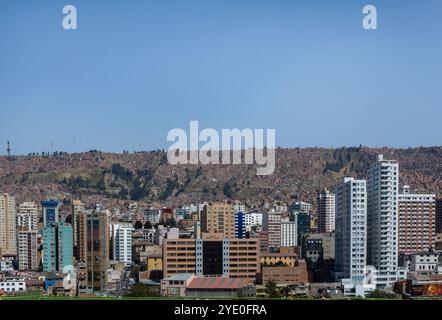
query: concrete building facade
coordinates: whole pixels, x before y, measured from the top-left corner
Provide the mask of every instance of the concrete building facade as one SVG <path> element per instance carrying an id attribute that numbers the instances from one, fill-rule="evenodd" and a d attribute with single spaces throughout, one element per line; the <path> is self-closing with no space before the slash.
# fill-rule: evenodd
<path id="1" fill-rule="evenodd" d="M 203 233 L 202 239 L 165 239 L 163 242 L 163 272 L 165 277 L 181 273 L 192 273 L 198 276 L 224 276 L 236 278 L 255 278 L 259 270 L 259 239 L 228 239 L 219 234 L 211 234 Z"/>
<path id="2" fill-rule="evenodd" d="M 317 207 L 318 229 L 318 233 L 329 233 L 334 231 L 335 227 L 335 195 L 327 189 L 317 193 Z"/>
<path id="3" fill-rule="evenodd" d="M 344 178 L 342 182 L 335 187 L 336 201 L 336 219 L 335 242 L 335 270 L 337 278 L 342 281 L 346 295 L 364 296 L 370 291 L 374 289 L 373 285 L 368 283 L 369 279 L 366 278 L 367 257 L 367 200 L 366 181 L 352 178 Z"/>
<path id="4" fill-rule="evenodd" d="M 38 222 L 38 209 L 37 205 L 33 202 L 24 202 L 19 205 L 19 211 L 17 214 L 16 223 L 17 229 L 33 230 L 37 230 Z"/>
<path id="5" fill-rule="evenodd" d="M 202 232 L 209 233 L 218 233 L 223 234 L 225 238 L 234 239 L 235 237 L 235 211 L 233 205 L 228 203 L 210 203 L 205 205 L 201 213 L 201 226 Z"/>
<path id="6" fill-rule="evenodd" d="M 398 234 L 399 254 L 404 253 L 406 254 L 425 251 L 433 247 L 436 234 L 436 194 L 412 194 L 408 192 L 408 188 L 405 188 L 405 192 L 398 195 L 399 219 Z"/>
<path id="7" fill-rule="evenodd" d="M 132 224 L 126 223 L 116 223 L 114 224 L 110 224 L 111 232 L 111 239 L 113 258 L 114 261 L 122 262 L 128 266 L 132 265 L 132 234 L 134 230 Z"/>
<path id="8" fill-rule="evenodd" d="M 0 197 L 0 253 L 3 255 L 16 255 L 17 253 L 16 224 L 16 217 L 15 198 L 7 194 L 2 194 Z"/>
<path id="9" fill-rule="evenodd" d="M 396 160 L 387 160 L 380 154 L 375 162 L 370 167 L 367 175 L 367 217 L 368 245 L 367 264 L 374 266 L 373 277 L 378 287 L 383 288 L 392 286 L 398 279 L 398 208 L 399 176 L 399 166 Z"/>
<path id="10" fill-rule="evenodd" d="M 17 232 L 18 259 L 19 263 L 19 271 L 38 271 L 38 263 L 37 252 L 38 248 L 37 237 L 37 230 L 30 230 L 26 228 L 20 228 Z"/>

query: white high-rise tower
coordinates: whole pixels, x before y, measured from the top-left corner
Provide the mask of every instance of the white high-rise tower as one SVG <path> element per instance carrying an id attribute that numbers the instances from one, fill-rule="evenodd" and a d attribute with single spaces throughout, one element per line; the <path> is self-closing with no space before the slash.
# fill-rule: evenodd
<path id="1" fill-rule="evenodd" d="M 398 198 L 399 166 L 396 160 L 385 160 L 382 155 L 379 155 L 377 160 L 371 166 L 368 172 L 367 182 L 368 206 L 368 263 L 375 268 L 374 275 L 374 280 L 379 288 L 390 287 L 398 278 Z"/>
<path id="2" fill-rule="evenodd" d="M 317 200 L 318 222 L 318 232 L 323 233 L 329 233 L 335 231 L 335 195 L 331 192 L 326 189 L 326 190 L 317 193 Z"/>
<path id="3" fill-rule="evenodd" d="M 368 292 L 374 289 L 374 284 L 368 284 L 368 280 L 366 276 L 367 258 L 367 202 L 366 181 L 349 178 L 344 178 L 342 182 L 335 187 L 336 204 L 335 255 L 335 269 L 337 277 L 342 280 L 345 295 L 364 296 Z"/>

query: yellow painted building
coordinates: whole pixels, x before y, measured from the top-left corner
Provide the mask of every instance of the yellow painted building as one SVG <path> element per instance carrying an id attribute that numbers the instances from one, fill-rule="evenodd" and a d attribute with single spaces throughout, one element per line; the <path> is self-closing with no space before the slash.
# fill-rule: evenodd
<path id="1" fill-rule="evenodd" d="M 151 256 L 147 256 L 145 260 L 147 265 L 147 270 L 162 270 L 163 268 L 163 262 L 162 255 L 149 255 Z"/>
<path id="2" fill-rule="evenodd" d="M 280 252 L 276 253 L 265 253 L 261 252 L 260 257 L 260 263 L 266 265 L 276 264 L 279 263 L 283 263 L 288 266 L 292 267 L 296 266 L 297 259 L 297 255 L 294 251 L 284 247 L 280 247 Z"/>

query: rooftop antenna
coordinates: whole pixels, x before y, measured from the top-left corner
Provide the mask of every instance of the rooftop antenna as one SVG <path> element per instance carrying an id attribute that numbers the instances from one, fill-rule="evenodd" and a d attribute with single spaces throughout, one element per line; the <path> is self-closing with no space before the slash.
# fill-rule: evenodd
<path id="1" fill-rule="evenodd" d="M 8 157 L 10 157 L 11 148 L 10 147 L 10 141 L 7 141 L 7 149 L 6 149 Z"/>

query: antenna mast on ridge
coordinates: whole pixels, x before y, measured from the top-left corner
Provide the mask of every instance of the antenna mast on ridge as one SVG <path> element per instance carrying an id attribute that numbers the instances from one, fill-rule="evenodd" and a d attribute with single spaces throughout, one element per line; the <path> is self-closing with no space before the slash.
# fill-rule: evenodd
<path id="1" fill-rule="evenodd" d="M 7 149 L 6 149 L 8 157 L 10 157 L 11 148 L 10 147 L 10 141 L 7 141 Z"/>

